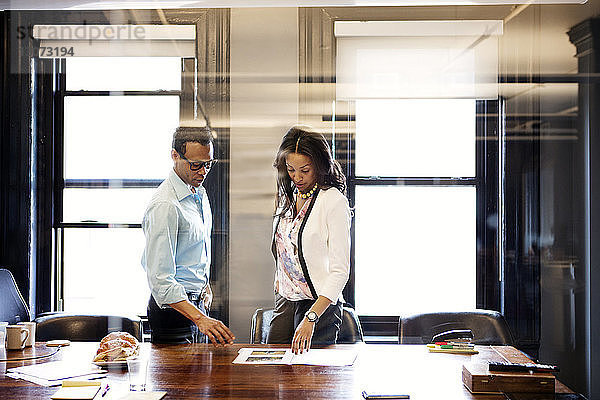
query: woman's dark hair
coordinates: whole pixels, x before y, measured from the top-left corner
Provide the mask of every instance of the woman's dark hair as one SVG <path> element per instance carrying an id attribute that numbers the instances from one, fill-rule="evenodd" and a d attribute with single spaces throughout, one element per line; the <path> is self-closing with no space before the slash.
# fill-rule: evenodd
<path id="1" fill-rule="evenodd" d="M 314 131 L 307 127 L 303 126 L 294 126 L 285 134 L 280 145 L 276 158 L 273 165 L 277 170 L 277 202 L 276 204 L 280 211 L 277 215 L 283 215 L 291 208 L 294 203 L 294 192 L 295 188 L 291 179 L 287 171 L 286 156 L 292 153 L 296 153 L 308 156 L 311 160 L 315 169 L 317 182 L 320 188 L 326 188 L 334 187 L 344 194 L 346 193 L 346 179 L 342 171 L 339 163 L 333 159 L 328 142 L 322 134 Z"/>

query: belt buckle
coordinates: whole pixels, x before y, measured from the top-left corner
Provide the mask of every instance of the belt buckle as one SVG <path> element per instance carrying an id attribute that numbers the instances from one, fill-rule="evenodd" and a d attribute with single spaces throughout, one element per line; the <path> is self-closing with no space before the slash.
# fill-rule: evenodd
<path id="1" fill-rule="evenodd" d="M 187 294 L 190 301 L 199 301 L 202 297 L 201 293 L 195 292 L 188 292 L 188 294 Z"/>

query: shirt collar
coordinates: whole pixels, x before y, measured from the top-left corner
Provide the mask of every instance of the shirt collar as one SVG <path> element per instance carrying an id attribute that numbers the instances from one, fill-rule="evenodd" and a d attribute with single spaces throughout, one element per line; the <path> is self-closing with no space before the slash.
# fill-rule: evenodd
<path id="1" fill-rule="evenodd" d="M 168 178 L 173 186 L 177 196 L 178 202 L 189 196 L 193 194 L 188 185 L 178 176 L 176 172 L 172 169 L 169 174 L 169 178 Z M 203 186 L 200 186 L 195 189 L 201 198 L 205 189 Z"/>

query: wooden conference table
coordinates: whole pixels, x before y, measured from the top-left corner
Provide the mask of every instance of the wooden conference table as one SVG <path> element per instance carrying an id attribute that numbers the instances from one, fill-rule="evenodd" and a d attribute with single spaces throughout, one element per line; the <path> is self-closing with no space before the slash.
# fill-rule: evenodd
<path id="1" fill-rule="evenodd" d="M 356 349 L 358 356 L 353 366 L 337 367 L 291 365 L 240 365 L 232 363 L 241 347 L 282 347 L 278 346 L 237 344 L 225 348 L 202 344 L 178 345 L 152 345 L 144 342 L 141 350 L 149 357 L 148 390 L 167 391 L 166 399 L 193 399 L 206 398 L 241 399 L 360 399 L 362 390 L 367 389 L 409 394 L 412 400 L 429 399 L 553 399 L 554 395 L 540 395 L 520 397 L 508 397 L 504 395 L 473 395 L 463 386 L 461 378 L 462 364 L 468 362 L 502 361 L 501 353 L 511 361 L 526 362 L 527 358 L 516 349 L 506 346 L 493 347 L 477 345 L 478 355 L 461 355 L 429 353 L 424 345 L 401 345 L 363 344 L 330 346 L 337 349 Z M 7 368 L 59 360 L 74 361 L 86 361 L 93 359 L 98 343 L 73 343 L 53 356 L 35 361 L 22 361 L 0 362 L 0 399 L 48 399 L 57 389 L 7 377 L 5 373 Z M 108 400 L 121 398 L 129 390 L 126 370 L 109 370 L 108 378 L 111 388 L 104 398 L 97 394 L 96 399 Z M 46 354 L 50 351 L 42 342 L 33 347 L 22 351 L 0 351 L 9 358 L 21 357 L 36 354 Z M 572 393 L 568 388 L 557 381 L 556 393 Z"/>

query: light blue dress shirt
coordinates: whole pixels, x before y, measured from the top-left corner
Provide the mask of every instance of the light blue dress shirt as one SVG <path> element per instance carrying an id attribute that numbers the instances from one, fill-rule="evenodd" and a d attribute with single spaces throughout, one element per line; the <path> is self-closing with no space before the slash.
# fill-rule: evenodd
<path id="1" fill-rule="evenodd" d="M 146 271 L 150 290 L 157 304 L 161 307 L 187 299 L 186 291 L 201 292 L 209 281 L 211 257 L 210 252 L 210 240 L 212 224 L 212 215 L 206 191 L 202 186 L 196 189 L 196 194 L 192 193 L 189 187 L 172 169 L 169 175 L 159 186 L 145 212 L 142 227 L 147 240 L 141 262 Z"/>

